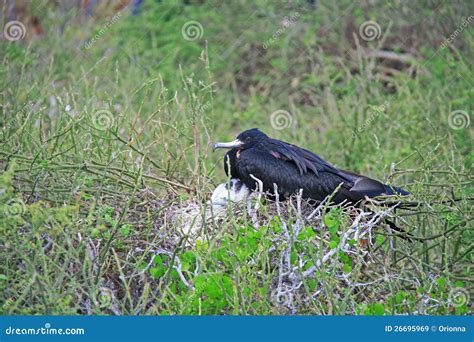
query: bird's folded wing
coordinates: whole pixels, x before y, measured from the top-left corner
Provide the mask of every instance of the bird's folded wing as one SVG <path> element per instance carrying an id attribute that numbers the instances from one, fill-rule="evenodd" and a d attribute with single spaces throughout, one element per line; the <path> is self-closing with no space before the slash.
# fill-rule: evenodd
<path id="1" fill-rule="evenodd" d="M 322 171 L 333 173 L 351 182 L 352 182 L 356 179 L 352 175 L 343 173 L 338 169 L 317 155 L 310 151 L 288 143 L 283 142 L 278 140 L 272 139 L 269 147 L 273 156 L 277 158 L 295 163 L 301 175 L 307 173 L 309 169 L 317 175 Z"/>
<path id="2" fill-rule="evenodd" d="M 339 169 L 324 160 L 312 152 L 294 145 L 279 141 L 273 139 L 270 147 L 272 155 L 279 159 L 293 162 L 297 167 L 301 175 L 308 173 L 310 171 L 314 172 L 317 177 L 321 172 L 325 173 L 332 174 L 344 180 L 344 188 L 348 190 L 351 196 L 362 198 L 366 196 L 371 197 L 383 195 L 392 195 L 399 191 L 388 186 L 376 180 L 351 172 Z"/>

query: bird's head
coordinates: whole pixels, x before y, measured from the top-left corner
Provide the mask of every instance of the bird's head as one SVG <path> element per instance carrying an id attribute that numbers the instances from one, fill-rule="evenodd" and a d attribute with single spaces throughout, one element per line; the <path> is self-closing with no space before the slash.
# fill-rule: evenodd
<path id="1" fill-rule="evenodd" d="M 237 136 L 237 139 L 231 142 L 218 142 L 213 145 L 213 149 L 222 148 L 237 148 L 241 150 L 249 148 L 259 143 L 268 139 L 268 136 L 262 132 L 257 128 L 254 128 L 245 131 L 241 133 Z"/>

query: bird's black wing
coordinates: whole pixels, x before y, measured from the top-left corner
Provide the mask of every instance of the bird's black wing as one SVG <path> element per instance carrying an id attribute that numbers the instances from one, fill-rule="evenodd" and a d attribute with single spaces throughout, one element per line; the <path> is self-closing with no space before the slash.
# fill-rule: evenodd
<path id="1" fill-rule="evenodd" d="M 355 179 L 351 174 L 340 174 L 341 171 L 317 155 L 310 151 L 291 144 L 280 141 L 272 138 L 269 147 L 270 153 L 277 158 L 295 163 L 301 175 L 305 174 L 309 170 L 313 171 L 317 175 L 321 171 L 331 172 L 349 181 L 354 181 Z"/>
<path id="2" fill-rule="evenodd" d="M 265 191 L 273 192 L 274 188 L 273 183 L 277 184 L 280 189 L 292 193 L 300 188 L 304 187 L 304 179 L 310 174 L 300 175 L 298 170 L 292 162 L 278 158 L 266 151 L 255 149 L 246 149 L 241 152 L 240 157 L 233 159 L 236 163 L 231 166 L 230 174 L 234 177 L 241 179 L 250 188 L 255 189 L 256 178 L 263 182 Z"/>
<path id="3" fill-rule="evenodd" d="M 231 172 L 232 176 L 240 179 L 248 187 L 253 190 L 258 189 L 259 180 L 263 186 L 263 192 L 274 193 L 276 183 L 281 198 L 286 198 L 303 188 L 303 197 L 318 200 L 323 200 L 326 196 L 331 195 L 336 188 L 341 185 L 347 195 L 343 195 L 338 202 L 350 197 L 349 190 L 352 185 L 333 173 L 322 171 L 317 175 L 311 171 L 304 174 L 300 173 L 294 162 L 277 158 L 272 154 L 265 150 L 251 148 L 241 151 L 240 156 L 234 159 L 236 165 L 231 165 Z M 355 195 L 354 199 L 358 200 L 359 196 Z"/>
<path id="4" fill-rule="evenodd" d="M 373 197 L 383 195 L 393 195 L 398 194 L 405 195 L 409 194 L 405 190 L 388 186 L 376 180 L 351 172 L 339 169 L 327 162 L 317 155 L 310 151 L 291 144 L 280 141 L 275 139 L 271 139 L 269 146 L 270 153 L 276 158 L 287 161 L 293 162 L 298 168 L 300 175 L 304 175 L 311 171 L 317 176 L 322 172 L 332 174 L 344 180 L 344 187 L 350 191 L 351 195 L 362 198 L 366 196 Z"/>

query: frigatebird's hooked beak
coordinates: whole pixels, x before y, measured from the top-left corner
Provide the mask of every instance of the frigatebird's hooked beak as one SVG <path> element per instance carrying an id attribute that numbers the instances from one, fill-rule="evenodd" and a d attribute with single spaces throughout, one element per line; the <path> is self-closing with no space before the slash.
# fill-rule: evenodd
<path id="1" fill-rule="evenodd" d="M 218 142 L 212 145 L 213 149 L 214 150 L 218 148 L 236 148 L 241 147 L 244 143 L 238 139 L 234 140 L 235 141 L 225 143 L 219 142 Z"/>

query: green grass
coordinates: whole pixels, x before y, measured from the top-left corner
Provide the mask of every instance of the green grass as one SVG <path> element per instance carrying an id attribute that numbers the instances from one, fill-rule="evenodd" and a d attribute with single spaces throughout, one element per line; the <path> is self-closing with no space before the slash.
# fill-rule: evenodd
<path id="1" fill-rule="evenodd" d="M 39 18 L 45 33 L 35 37 L 27 24 L 27 36 L 18 43 L 0 39 L 2 104 L 0 140 L 0 212 L 0 309 L 3 314 L 358 314 L 472 314 L 472 196 L 472 124 L 456 130 L 448 121 L 456 110 L 472 115 L 474 95 L 472 83 L 473 29 L 469 26 L 462 30 L 447 49 L 439 47 L 474 9 L 468 1 L 449 4 L 442 2 L 354 5 L 350 1 L 319 3 L 314 10 L 303 3 L 243 2 L 192 4 L 147 1 L 138 17 L 125 11 L 111 23 L 112 8 L 99 8 L 93 20 L 74 9 L 57 8 L 46 1 L 33 1 L 27 10 Z M 389 233 L 382 224 L 370 231 L 372 238 L 359 241 L 351 235 L 346 249 L 339 250 L 320 266 L 318 261 L 341 244 L 359 211 L 328 206 L 309 219 L 310 207 L 298 208 L 297 199 L 279 206 L 254 199 L 250 215 L 245 207 L 231 209 L 218 218 L 202 221 L 210 194 L 217 184 L 226 181 L 220 153 L 212 153 L 210 142 L 232 139 L 241 131 L 255 126 L 274 137 L 308 148 L 339 167 L 359 172 L 409 190 L 420 206 L 410 211 L 396 210 L 394 220 L 417 238 L 412 242 Z M 368 56 L 377 49 L 410 54 L 413 60 L 404 64 Z M 382 32 L 378 40 L 363 41 L 358 28 L 368 19 L 378 23 Z M 202 38 L 192 41 L 184 39 L 181 27 L 192 19 L 203 27 Z M 291 115 L 285 129 L 276 129 L 270 115 L 280 109 Z M 181 233 L 183 226 L 193 224 L 202 228 L 198 243 Z M 285 28 L 283 17 L 297 18 Z M 263 46 L 278 31 L 275 39 Z"/>

